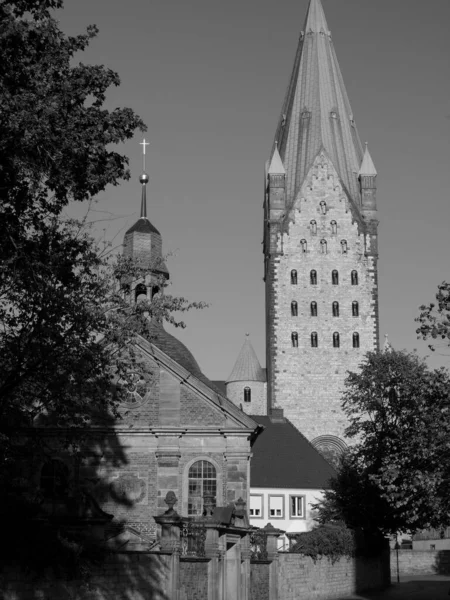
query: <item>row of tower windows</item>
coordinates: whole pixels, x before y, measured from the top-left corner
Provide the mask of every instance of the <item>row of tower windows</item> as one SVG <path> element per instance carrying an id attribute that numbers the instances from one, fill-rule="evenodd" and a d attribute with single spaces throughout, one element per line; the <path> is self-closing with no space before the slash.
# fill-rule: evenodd
<path id="1" fill-rule="evenodd" d="M 339 274 L 337 270 L 333 270 L 331 274 L 331 279 L 332 285 L 339 285 Z M 317 285 L 317 270 L 310 270 L 310 285 Z M 358 273 L 355 269 L 351 273 L 351 285 L 359 285 Z M 297 270 L 293 269 L 290 275 L 292 285 L 298 285 L 298 275 Z"/>
<path id="2" fill-rule="evenodd" d="M 359 333 L 354 332 L 352 336 L 352 340 L 353 348 L 360 348 L 360 338 Z M 332 337 L 333 347 L 338 349 L 340 346 L 340 335 L 338 332 L 334 332 Z M 318 340 L 318 332 L 312 332 L 310 337 L 311 339 L 311 347 L 316 348 L 319 346 Z M 293 331 L 291 335 L 292 347 L 297 348 L 298 346 L 298 333 Z"/>
<path id="3" fill-rule="evenodd" d="M 335 301 L 332 304 L 332 311 L 333 317 L 340 317 L 340 309 L 339 302 Z M 310 312 L 311 316 L 316 317 L 318 316 L 318 307 L 317 302 L 313 301 L 310 305 Z M 352 317 L 359 317 L 359 303 L 356 301 L 352 301 Z M 291 315 L 297 317 L 298 315 L 298 305 L 297 301 L 291 301 Z"/>
<path id="4" fill-rule="evenodd" d="M 310 223 L 310 228 L 311 234 L 316 235 L 317 233 L 317 221 L 315 220 L 311 220 Z M 330 223 L 331 227 L 331 231 L 332 235 L 336 235 L 337 233 L 337 222 L 333 219 Z"/>
<path id="5" fill-rule="evenodd" d="M 346 255 L 348 252 L 348 245 L 346 240 L 341 240 L 340 245 L 341 243 L 341 253 Z M 327 253 L 327 242 L 324 238 L 320 242 L 320 247 L 322 255 Z M 302 253 L 307 253 L 307 240 L 303 238 L 300 242 Z"/>

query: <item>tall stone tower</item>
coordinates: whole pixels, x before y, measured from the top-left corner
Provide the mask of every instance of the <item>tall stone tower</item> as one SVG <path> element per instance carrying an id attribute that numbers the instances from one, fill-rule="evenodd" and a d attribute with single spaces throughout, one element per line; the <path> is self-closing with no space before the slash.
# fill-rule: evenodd
<path id="1" fill-rule="evenodd" d="M 316 447 L 326 453 L 337 453 L 346 446 L 343 440 L 346 421 L 340 407 L 340 399 L 347 370 L 357 370 L 365 351 L 378 349 L 377 230 L 376 171 L 367 147 L 363 150 L 320 0 L 311 0 L 300 39 L 292 73 L 266 170 L 266 190 L 264 208 L 264 245 L 266 300 L 266 343 L 268 378 L 268 409 L 283 408 L 285 414 Z"/>

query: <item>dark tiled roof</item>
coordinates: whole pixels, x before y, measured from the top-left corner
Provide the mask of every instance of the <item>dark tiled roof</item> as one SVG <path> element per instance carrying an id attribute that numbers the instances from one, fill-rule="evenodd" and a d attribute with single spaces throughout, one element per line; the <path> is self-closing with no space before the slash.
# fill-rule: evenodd
<path id="1" fill-rule="evenodd" d="M 288 419 L 274 421 L 268 416 L 251 415 L 252 419 L 266 428 L 257 438 L 252 449 L 253 455 L 250 467 L 250 479 L 251 487 L 322 489 L 327 488 L 329 479 L 337 474 L 335 470 L 296 428 Z"/>
<path id="2" fill-rule="evenodd" d="M 132 227 L 128 229 L 125 235 L 133 232 L 144 233 L 155 233 L 160 235 L 160 233 L 152 224 L 146 217 L 141 217 Z"/>
<path id="3" fill-rule="evenodd" d="M 150 341 L 171 358 L 210 388 L 216 392 L 221 393 L 206 376 L 204 376 L 196 360 L 192 354 L 184 344 L 166 331 L 161 323 L 155 322 L 151 327 L 151 336 Z"/>
<path id="4" fill-rule="evenodd" d="M 224 381 L 218 381 L 214 380 L 212 382 L 216 389 L 218 389 L 222 395 L 226 396 L 226 382 Z"/>

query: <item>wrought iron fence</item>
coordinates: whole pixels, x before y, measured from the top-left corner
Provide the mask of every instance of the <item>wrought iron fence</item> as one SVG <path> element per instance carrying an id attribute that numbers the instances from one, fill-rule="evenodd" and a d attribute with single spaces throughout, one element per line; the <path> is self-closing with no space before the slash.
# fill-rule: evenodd
<path id="1" fill-rule="evenodd" d="M 205 556 L 206 529 L 202 523 L 197 523 L 190 521 L 183 523 L 181 530 L 181 556 L 203 558 Z"/>

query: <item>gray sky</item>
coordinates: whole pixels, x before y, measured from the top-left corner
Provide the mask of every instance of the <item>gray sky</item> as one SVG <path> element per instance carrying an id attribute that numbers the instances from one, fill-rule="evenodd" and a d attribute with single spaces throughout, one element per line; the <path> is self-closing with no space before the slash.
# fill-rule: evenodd
<path id="1" fill-rule="evenodd" d="M 66 0 L 65 9 L 57 14 L 66 33 L 79 33 L 90 23 L 99 25 L 100 35 L 80 58 L 84 63 L 103 63 L 117 71 L 123 83 L 108 94 L 108 107 L 131 106 L 147 124 L 147 155 L 149 218 L 162 233 L 165 252 L 178 252 L 169 262 L 173 293 L 212 303 L 210 308 L 186 317 L 188 328 L 175 334 L 190 348 L 205 374 L 214 380 L 228 377 L 247 331 L 264 367 L 264 301 L 262 239 L 263 176 L 309 0 L 229 0 L 225 3 L 214 0 Z M 387 331 L 394 348 L 418 348 L 420 355 L 428 354 L 426 344 L 416 340 L 414 319 L 419 305 L 433 300 L 438 282 L 449 279 L 450 167 L 450 0 L 322 0 L 361 139 L 368 142 L 378 172 L 380 317 L 382 337 Z M 105 225 L 107 237 L 121 239 L 125 230 L 137 219 L 140 200 L 141 140 L 139 136 L 121 149 L 130 157 L 132 180 L 101 195 L 98 207 L 124 217 Z M 434 356 L 430 365 L 448 364 L 449 358 Z"/>

